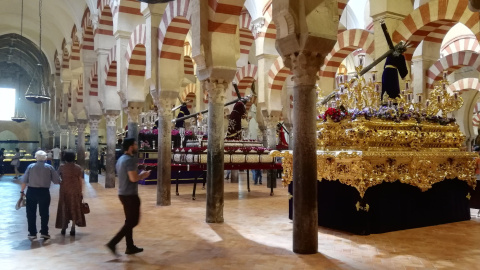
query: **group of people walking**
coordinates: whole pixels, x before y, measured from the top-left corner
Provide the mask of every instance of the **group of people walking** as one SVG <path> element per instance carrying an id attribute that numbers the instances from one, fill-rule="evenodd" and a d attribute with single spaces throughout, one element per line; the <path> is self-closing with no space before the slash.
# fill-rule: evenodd
<path id="1" fill-rule="evenodd" d="M 75 153 L 71 151 L 67 151 L 63 153 L 64 164 L 60 165 L 58 171 L 51 165 L 47 163 L 47 153 L 39 149 L 35 154 L 36 163 L 33 163 L 28 166 L 21 180 L 21 195 L 23 197 L 26 189 L 26 210 L 28 226 L 28 238 L 32 240 L 37 238 L 37 228 L 36 224 L 37 210 L 38 205 L 41 222 L 41 227 L 40 231 L 41 237 L 46 240 L 50 239 L 48 224 L 49 220 L 49 208 L 51 199 L 49 190 L 51 183 L 60 184 L 60 190 L 55 227 L 61 230 L 61 234 L 65 235 L 69 222 L 72 221 L 70 235 L 75 236 L 75 226 L 86 227 L 85 217 L 82 211 L 83 188 L 83 169 L 79 166 L 75 164 Z"/>
<path id="2" fill-rule="evenodd" d="M 28 166 L 21 180 L 21 193 L 23 197 L 26 190 L 26 210 L 28 225 L 28 238 L 32 240 L 37 238 L 36 214 L 38 205 L 41 222 L 40 237 L 46 240 L 50 239 L 48 224 L 49 220 L 49 208 L 51 199 L 49 190 L 51 183 L 60 184 L 60 190 L 55 227 L 61 230 L 61 234 L 65 236 L 69 223 L 71 222 L 70 236 L 75 236 L 75 227 L 86 227 L 85 215 L 82 209 L 84 178 L 84 171 L 79 165 L 75 164 L 75 152 L 65 151 L 62 156 L 65 163 L 59 166 L 58 170 L 53 166 L 47 163 L 47 153 L 41 150 L 35 153 L 36 162 Z M 138 195 L 138 181 L 146 178 L 150 175 L 150 171 L 144 171 L 138 174 L 138 161 L 137 157 L 138 145 L 134 138 L 128 138 L 122 141 L 124 153 L 116 163 L 116 169 L 119 181 L 118 195 L 124 209 L 125 217 L 125 223 L 118 233 L 106 244 L 107 249 L 112 252 L 115 256 L 119 256 L 116 246 L 124 237 L 126 241 L 125 254 L 136 254 L 144 250 L 136 246 L 133 240 L 133 228 L 139 223 L 140 213 L 140 199 Z M 55 150 L 54 152 L 54 164 L 55 166 Z"/>

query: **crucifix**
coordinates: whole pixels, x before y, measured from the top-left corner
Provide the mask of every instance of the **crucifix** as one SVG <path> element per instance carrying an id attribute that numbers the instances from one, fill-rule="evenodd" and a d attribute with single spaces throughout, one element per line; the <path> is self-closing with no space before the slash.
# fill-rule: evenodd
<path id="1" fill-rule="evenodd" d="M 382 75 L 382 95 L 385 92 L 393 99 L 399 96 L 400 90 L 399 91 L 398 71 L 403 79 L 408 73 L 408 71 L 403 54 L 408 48 L 408 43 L 402 41 L 395 45 L 394 46 L 387 29 L 385 22 L 381 19 L 380 23 L 387 42 L 389 47 L 389 50 L 375 60 L 369 65 L 361 70 L 351 81 L 352 82 L 369 71 L 379 63 L 385 59 L 387 59 L 385 65 L 384 75 Z M 335 97 L 335 93 L 333 92 L 326 97 L 320 104 L 324 105 Z"/>

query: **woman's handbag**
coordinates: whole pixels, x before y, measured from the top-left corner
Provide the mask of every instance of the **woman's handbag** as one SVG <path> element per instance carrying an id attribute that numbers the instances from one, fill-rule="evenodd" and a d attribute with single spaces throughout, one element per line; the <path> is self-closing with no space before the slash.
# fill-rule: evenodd
<path id="1" fill-rule="evenodd" d="M 82 199 L 81 208 L 83 214 L 87 214 L 91 212 L 90 211 L 89 204 L 83 201 L 83 197 Z"/>

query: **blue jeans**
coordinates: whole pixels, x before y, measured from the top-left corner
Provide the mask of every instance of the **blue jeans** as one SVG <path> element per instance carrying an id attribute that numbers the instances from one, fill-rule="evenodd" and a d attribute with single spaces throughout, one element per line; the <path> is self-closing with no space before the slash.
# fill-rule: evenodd
<path id="1" fill-rule="evenodd" d="M 260 170 L 252 170 L 252 172 L 254 180 L 254 184 L 262 183 L 262 171 Z"/>
<path id="2" fill-rule="evenodd" d="M 56 169 L 54 170 L 58 170 L 60 163 L 60 159 L 53 159 L 53 167 Z"/>

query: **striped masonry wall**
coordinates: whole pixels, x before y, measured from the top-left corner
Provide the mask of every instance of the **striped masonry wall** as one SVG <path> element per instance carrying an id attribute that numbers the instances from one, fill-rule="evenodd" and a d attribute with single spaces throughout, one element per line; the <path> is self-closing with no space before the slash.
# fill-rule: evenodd
<path id="1" fill-rule="evenodd" d="M 105 84 L 109 86 L 117 86 L 117 71 L 116 50 L 116 45 L 111 48 L 111 49 L 107 57 L 107 62 L 105 66 L 106 79 Z"/>
<path id="2" fill-rule="evenodd" d="M 141 76 L 141 77 L 145 76 L 146 62 L 146 50 L 145 46 L 146 38 L 146 25 L 142 24 L 137 26 L 134 30 L 132 34 L 129 42 L 127 46 L 126 58 L 127 64 L 127 74 L 133 76 Z"/>
<path id="3" fill-rule="evenodd" d="M 478 12 L 473 12 L 468 9 L 468 1 L 462 0 L 433 0 L 422 5 L 410 13 L 399 25 L 392 35 L 392 40 L 396 43 L 402 41 L 408 41 L 411 45 L 404 54 L 407 61 L 411 60 L 414 51 L 420 42 L 424 40 L 436 43 L 441 43 L 445 35 L 452 26 L 459 22 L 470 28 L 478 39 L 480 36 L 480 31 L 479 16 Z"/>
<path id="4" fill-rule="evenodd" d="M 427 89 L 432 89 L 434 86 L 434 82 L 441 79 L 445 70 L 449 74 L 465 66 L 469 66 L 474 68 L 480 71 L 480 58 L 478 53 L 471 51 L 460 51 L 446 56 L 440 59 L 430 67 L 427 71 Z"/>

